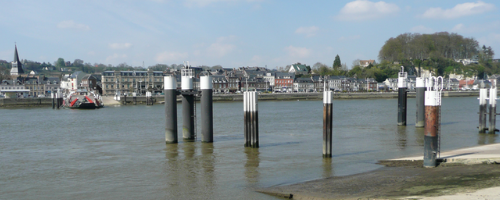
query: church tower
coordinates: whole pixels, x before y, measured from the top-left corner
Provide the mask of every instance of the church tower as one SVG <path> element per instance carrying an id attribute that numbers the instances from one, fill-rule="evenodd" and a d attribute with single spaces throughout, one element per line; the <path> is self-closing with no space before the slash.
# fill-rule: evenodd
<path id="1" fill-rule="evenodd" d="M 18 76 L 24 74 L 23 65 L 19 59 L 17 48 L 17 45 L 15 45 L 14 59 L 12 63 L 11 62 L 12 66 L 10 73 L 11 76 Z"/>

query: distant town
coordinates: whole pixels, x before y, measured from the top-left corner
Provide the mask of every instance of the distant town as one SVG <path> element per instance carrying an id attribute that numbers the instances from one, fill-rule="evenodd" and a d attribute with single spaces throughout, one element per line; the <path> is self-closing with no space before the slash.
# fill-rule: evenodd
<path id="1" fill-rule="evenodd" d="M 168 75 L 177 77 L 178 86 L 180 89 L 181 69 L 188 67 L 194 71 L 194 89 L 199 88 L 199 77 L 205 75 L 211 75 L 213 79 L 213 91 L 217 94 L 239 93 L 246 90 L 274 93 L 286 93 L 321 92 L 325 89 L 341 92 L 387 92 L 397 89 L 397 73 L 402 70 L 408 73 L 407 87 L 409 91 L 415 91 L 415 80 L 417 76 L 426 77 L 440 75 L 444 77 L 444 89 L 452 91 L 465 90 L 476 90 L 479 86 L 479 81 L 488 84 L 492 82 L 500 83 L 500 77 L 499 73 L 500 67 L 499 59 L 493 59 L 494 51 L 488 46 L 479 47 L 477 42 L 473 39 L 446 33 L 434 33 L 426 36 L 436 39 L 453 38 L 457 41 L 463 40 L 461 45 L 457 44 L 455 49 L 445 48 L 441 49 L 434 44 L 433 49 L 428 51 L 416 45 L 418 41 L 412 46 L 411 37 L 414 41 L 423 36 L 403 34 L 395 38 L 390 38 L 382 48 L 379 56 L 380 64 L 373 59 L 363 60 L 355 60 L 350 71 L 346 64 L 342 64 L 338 55 L 335 57 L 332 67 L 322 63 L 315 63 L 312 67 L 304 63 L 296 63 L 272 69 L 265 67 L 253 66 L 230 68 L 225 68 L 219 65 L 213 66 L 199 66 L 193 67 L 188 64 L 172 65 L 159 64 L 145 68 L 128 66 L 124 63 L 117 66 L 85 63 L 78 58 L 72 63 L 60 58 L 53 65 L 49 63 L 42 63 L 20 59 L 16 45 L 14 49 L 14 58 L 12 62 L 0 60 L 0 97 L 16 98 L 47 97 L 59 89 L 66 93 L 80 89 L 91 91 L 95 91 L 104 96 L 111 96 L 133 94 L 140 96 L 150 92 L 154 94 L 163 94 L 163 77 Z M 399 40 L 410 41 L 401 47 Z"/>

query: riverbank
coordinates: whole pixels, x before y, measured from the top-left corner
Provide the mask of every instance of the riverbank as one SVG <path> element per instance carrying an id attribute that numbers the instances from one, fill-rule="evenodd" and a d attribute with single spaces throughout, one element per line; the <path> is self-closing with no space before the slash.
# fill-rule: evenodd
<path id="1" fill-rule="evenodd" d="M 500 164 L 500 144 L 494 144 L 462 149 L 443 153 L 443 161 L 438 167 L 429 169 L 422 167 L 423 163 L 420 157 L 415 157 L 381 161 L 385 167 L 372 171 L 348 176 L 334 177 L 290 185 L 265 188 L 257 190 L 263 193 L 286 198 L 301 199 L 413 199 L 435 199 L 441 199 L 445 198 L 454 199 L 461 198 L 470 199 L 471 195 L 492 196 L 496 198 L 500 195 L 500 190 L 494 190 L 500 186 Z"/>
<path id="2" fill-rule="evenodd" d="M 322 100 L 323 96 L 323 93 L 263 93 L 259 95 L 259 101 L 280 101 L 313 100 Z M 52 106 L 52 98 L 20 98 L 18 99 L 2 98 L 0 100 L 0 107 L 19 107 L 42 106 Z M 349 93 L 334 93 L 334 99 L 384 99 L 397 98 L 397 92 L 353 92 Z M 112 96 L 103 96 L 103 102 L 105 106 L 118 105 L 123 105 L 124 100 L 129 105 L 134 105 L 134 97 L 123 98 L 122 96 L 120 101 L 116 101 Z M 243 94 L 213 94 L 213 102 L 222 101 L 243 101 Z M 443 97 L 458 97 L 479 96 L 478 91 L 444 91 L 442 94 Z M 146 104 L 146 97 L 140 96 L 135 98 L 136 104 Z M 164 103 L 164 96 L 154 96 L 153 98 L 156 103 Z M 415 98 L 415 92 L 408 92 L 408 98 Z M 177 101 L 181 102 L 180 96 L 178 96 Z"/>

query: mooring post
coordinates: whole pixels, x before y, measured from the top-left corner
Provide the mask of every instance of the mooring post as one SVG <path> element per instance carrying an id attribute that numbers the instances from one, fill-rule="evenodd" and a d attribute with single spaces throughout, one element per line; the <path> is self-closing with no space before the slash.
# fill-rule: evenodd
<path id="1" fill-rule="evenodd" d="M 440 122 L 441 98 L 441 92 L 443 88 L 443 79 L 440 75 L 439 77 L 429 77 L 426 82 L 427 91 L 425 91 L 425 118 L 424 141 L 424 161 L 423 163 L 424 167 L 429 168 L 436 167 L 437 163 L 436 161 L 440 146 L 439 142 Z"/>
<path id="2" fill-rule="evenodd" d="M 401 66 L 401 71 L 399 72 L 398 79 L 398 125 L 401 126 L 406 126 L 407 110 L 407 82 L 406 84 L 407 76 L 407 72 L 404 72 L 404 68 L 405 67 Z"/>
<path id="3" fill-rule="evenodd" d="M 333 92 L 331 91 L 324 91 L 323 98 L 323 104 L 324 102 L 323 109 L 323 156 L 324 158 L 328 158 L 332 157 L 332 120 L 333 108 L 332 104 L 333 100 Z"/>
<path id="4" fill-rule="evenodd" d="M 137 105 L 137 98 L 136 100 L 137 96 L 136 98 L 137 93 L 135 92 L 133 92 L 133 105 Z"/>
<path id="5" fill-rule="evenodd" d="M 149 92 L 146 92 L 146 104 L 147 106 L 152 105 L 151 103 L 151 99 L 150 101 L 152 94 L 151 96 L 151 92 L 147 91 Z"/>
<path id="6" fill-rule="evenodd" d="M 496 107 L 497 93 L 496 80 L 491 83 L 492 84 L 490 90 L 489 102 L 490 106 L 489 111 L 489 126 L 488 133 L 492 133 L 493 134 L 497 131 L 496 128 L 496 115 L 497 115 L 496 111 Z"/>
<path id="7" fill-rule="evenodd" d="M 417 77 L 416 80 L 416 122 L 415 126 L 418 128 L 426 126 L 425 125 L 425 104 L 424 106 L 425 98 L 425 82 L 423 78 L 419 77 Z"/>
<path id="8" fill-rule="evenodd" d="M 124 105 L 126 105 L 127 101 L 126 100 L 127 94 L 124 94 L 124 99 L 122 103 Z"/>
<path id="9" fill-rule="evenodd" d="M 51 91 L 52 106 L 53 109 L 55 109 L 55 96 L 54 91 Z"/>
<path id="10" fill-rule="evenodd" d="M 479 128 L 479 133 L 485 133 L 487 128 L 486 129 L 487 105 L 486 103 L 487 99 L 487 89 L 485 88 L 481 88 L 479 92 L 479 123 L 478 130 Z"/>
<path id="11" fill-rule="evenodd" d="M 253 112 L 252 111 L 253 118 L 252 116 L 253 122 L 253 129 L 252 127 L 253 133 L 253 140 L 252 147 L 255 148 L 259 148 L 259 125 L 258 120 L 258 93 L 254 91 L 253 94 L 252 104 Z"/>
<path id="12" fill-rule="evenodd" d="M 192 76 L 185 74 L 184 73 L 181 77 L 181 88 L 183 93 L 182 96 L 182 103 L 183 131 L 182 129 L 183 135 L 183 140 L 192 142 L 195 140 L 194 127 L 194 95 L 192 94 L 186 94 L 189 92 L 193 92 L 193 81 Z"/>
<path id="13" fill-rule="evenodd" d="M 244 120 L 244 146 L 247 147 L 250 145 L 249 124 L 249 103 L 248 92 L 244 92 L 243 95 L 243 102 Z"/>
<path id="14" fill-rule="evenodd" d="M 213 91 L 212 80 L 212 76 L 208 75 L 206 76 L 201 76 L 200 78 L 201 100 L 201 123 L 202 142 L 206 142 L 209 143 L 213 142 L 213 96 L 212 98 Z"/>
<path id="15" fill-rule="evenodd" d="M 177 82 L 175 77 L 171 76 L 164 76 L 164 88 L 165 112 L 166 121 L 165 132 L 165 139 L 166 143 L 178 143 L 178 138 L 177 133 L 178 135 L 177 120 Z"/>
<path id="16" fill-rule="evenodd" d="M 58 87 L 56 95 L 56 99 L 57 109 L 59 109 L 61 105 L 61 101 L 60 99 L 62 94 L 61 93 L 60 89 Z"/>

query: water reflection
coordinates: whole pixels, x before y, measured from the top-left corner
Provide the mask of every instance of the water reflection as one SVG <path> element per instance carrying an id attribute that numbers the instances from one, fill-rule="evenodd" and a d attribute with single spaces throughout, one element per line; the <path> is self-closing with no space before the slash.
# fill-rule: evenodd
<path id="1" fill-rule="evenodd" d="M 482 133 L 478 134 L 478 143 L 479 145 L 490 144 L 494 144 L 496 139 L 499 136 L 496 134 L 486 134 L 488 133 L 480 134 Z"/>
<path id="2" fill-rule="evenodd" d="M 397 138 L 397 145 L 400 150 L 404 150 L 406 148 L 407 144 L 407 139 L 406 130 L 407 126 L 397 126 L 397 134 L 396 132 Z"/>
<path id="3" fill-rule="evenodd" d="M 214 190 L 216 182 L 216 177 L 214 174 L 214 162 L 215 164 L 214 148 L 213 143 L 201 143 L 201 155 L 202 153 L 201 159 L 200 166 L 203 170 L 201 177 L 203 180 L 204 184 L 204 188 L 210 193 Z"/>
<path id="4" fill-rule="evenodd" d="M 183 148 L 182 148 L 184 153 L 185 159 L 188 159 L 193 158 L 193 157 L 195 153 L 195 149 L 196 149 L 195 147 L 196 143 L 194 142 L 184 142 L 186 143 L 182 143 Z"/>
<path id="5" fill-rule="evenodd" d="M 420 146 L 424 146 L 424 140 L 425 128 L 421 127 L 423 128 L 415 128 L 415 140 L 417 145 Z"/>
<path id="6" fill-rule="evenodd" d="M 178 156 L 178 144 L 166 144 L 165 152 L 165 156 L 169 162 L 170 161 L 176 159 Z"/>
<path id="7" fill-rule="evenodd" d="M 254 183 L 258 181 L 259 179 L 259 173 L 258 168 L 260 164 L 259 152 L 259 148 L 245 148 L 245 152 L 247 159 L 245 165 L 245 178 L 246 176 L 248 182 L 250 183 Z"/>
<path id="8" fill-rule="evenodd" d="M 332 177 L 333 175 L 332 158 L 324 158 L 322 159 L 323 161 L 323 178 L 325 178 Z"/>

